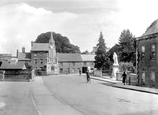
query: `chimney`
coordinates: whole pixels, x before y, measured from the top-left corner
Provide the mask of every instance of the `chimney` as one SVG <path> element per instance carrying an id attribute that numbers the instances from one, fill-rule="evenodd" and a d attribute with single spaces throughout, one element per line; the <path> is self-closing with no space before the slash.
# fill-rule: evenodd
<path id="1" fill-rule="evenodd" d="M 17 48 L 17 50 L 17 57 L 18 59 L 18 54 L 19 52 Z"/>
<path id="2" fill-rule="evenodd" d="M 25 47 L 22 47 L 22 53 L 25 53 Z"/>
<path id="3" fill-rule="evenodd" d="M 33 41 L 31 41 L 31 48 L 33 45 Z"/>

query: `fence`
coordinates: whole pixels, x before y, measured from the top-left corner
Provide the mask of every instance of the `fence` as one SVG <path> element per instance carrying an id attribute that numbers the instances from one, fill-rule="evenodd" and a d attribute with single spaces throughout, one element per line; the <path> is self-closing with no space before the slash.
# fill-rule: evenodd
<path id="1" fill-rule="evenodd" d="M 29 70 L 6 70 L 4 76 L 3 80 L 6 81 L 30 81 L 30 79 L 32 79 L 31 71 Z"/>
<path id="2" fill-rule="evenodd" d="M 136 74 L 132 73 L 128 73 L 127 75 L 127 79 L 126 80 L 127 84 L 139 85 L 138 84 L 138 79 Z M 122 81 L 122 72 L 117 72 L 116 75 L 116 80 L 121 81 Z"/>
<path id="3" fill-rule="evenodd" d="M 4 77 L 5 71 L 2 71 L 1 69 L 0 74 L 0 80 L 3 81 L 4 81 Z"/>

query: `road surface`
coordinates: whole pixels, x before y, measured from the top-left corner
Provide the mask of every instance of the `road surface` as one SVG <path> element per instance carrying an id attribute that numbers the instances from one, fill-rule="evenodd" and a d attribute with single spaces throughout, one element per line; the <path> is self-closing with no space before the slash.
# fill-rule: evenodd
<path id="1" fill-rule="evenodd" d="M 31 95 L 31 82 L 0 82 L 0 115 L 38 115 L 38 113 L 33 103 Z"/>
<path id="2" fill-rule="evenodd" d="M 48 89 L 52 94 L 55 97 L 60 101 L 66 104 L 67 104 L 79 112 L 83 115 L 157 115 L 158 113 L 158 95 L 129 90 L 125 89 L 121 89 L 109 86 L 109 84 L 105 82 L 95 80 L 91 80 L 91 83 L 86 83 L 86 80 L 85 75 L 80 76 L 78 75 L 60 75 L 58 76 L 47 76 L 43 78 L 46 85 Z"/>

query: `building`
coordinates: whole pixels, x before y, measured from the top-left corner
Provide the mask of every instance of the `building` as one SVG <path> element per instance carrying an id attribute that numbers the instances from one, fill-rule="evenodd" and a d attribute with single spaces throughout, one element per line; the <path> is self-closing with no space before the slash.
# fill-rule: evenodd
<path id="1" fill-rule="evenodd" d="M 49 43 L 37 43 L 31 42 L 31 64 L 33 69 L 38 69 L 38 70 L 40 69 L 46 72 L 46 74 L 58 74 L 58 66 L 56 53 L 55 42 L 53 38 L 52 31 L 51 34 L 50 38 Z"/>
<path id="2" fill-rule="evenodd" d="M 158 19 L 151 24 L 147 30 L 142 36 L 137 38 L 137 65 L 138 81 L 139 85 L 143 86 L 152 87 L 158 88 Z"/>
<path id="3" fill-rule="evenodd" d="M 24 62 L 26 65 L 27 69 L 31 69 L 31 53 L 29 52 L 25 52 L 25 47 L 22 47 L 22 52 L 19 52 L 17 49 L 17 58 L 19 62 Z"/>
<path id="4" fill-rule="evenodd" d="M 8 61 L 3 62 L 0 68 L 0 70 L 25 70 L 26 68 L 26 67 L 24 62 L 20 62 L 16 59 L 11 59 L 11 60 L 7 62 Z"/>
<path id="5" fill-rule="evenodd" d="M 58 53 L 57 55 L 58 59 L 59 71 L 60 74 L 68 74 L 79 73 L 79 71 L 80 69 L 82 73 L 85 73 L 88 67 L 91 67 L 89 68 L 94 69 L 94 56 L 96 55 L 86 54 L 70 53 Z"/>
<path id="6" fill-rule="evenodd" d="M 11 53 L 4 52 L 0 52 L 0 61 L 3 61 L 1 62 L 5 61 L 9 61 L 12 57 Z"/>
<path id="7" fill-rule="evenodd" d="M 0 69 L 1 70 L 5 71 L 5 76 L 4 80 L 11 81 L 9 80 L 14 81 L 14 80 L 17 81 L 29 81 L 30 78 L 31 80 L 31 71 L 28 71 L 26 67 L 26 65 L 24 61 L 18 61 L 18 60 L 17 58 L 13 58 L 9 61 L 4 61 L 1 66 Z"/>

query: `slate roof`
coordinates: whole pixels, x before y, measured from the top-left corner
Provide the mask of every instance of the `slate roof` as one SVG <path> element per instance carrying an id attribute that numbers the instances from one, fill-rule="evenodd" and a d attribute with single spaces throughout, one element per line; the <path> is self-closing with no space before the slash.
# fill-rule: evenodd
<path id="1" fill-rule="evenodd" d="M 31 51 L 48 51 L 49 49 L 48 50 L 49 46 L 49 43 L 34 43 L 32 45 L 34 46 L 31 47 Z"/>
<path id="2" fill-rule="evenodd" d="M 81 62 L 82 60 L 81 55 L 76 53 L 57 53 L 58 61 L 61 62 Z"/>
<path id="3" fill-rule="evenodd" d="M 5 61 L 3 62 L 2 63 L 2 64 L 0 68 L 0 70 L 13 69 L 11 70 L 16 69 L 14 70 L 19 69 L 26 69 L 25 62 L 16 61 L 18 62 L 14 63 L 13 63 Z"/>
<path id="4" fill-rule="evenodd" d="M 84 54 L 72 53 L 57 53 L 58 61 L 61 62 L 76 62 L 89 61 L 94 61 L 94 59 L 95 55 L 88 54 Z"/>
<path id="5" fill-rule="evenodd" d="M 156 20 L 151 24 L 147 30 L 143 35 L 144 36 L 150 35 L 156 33 L 158 33 L 158 19 Z"/>
<path id="6" fill-rule="evenodd" d="M 27 53 L 19 52 L 18 55 L 18 60 L 23 61 L 27 60 L 31 60 L 31 53 Z"/>

